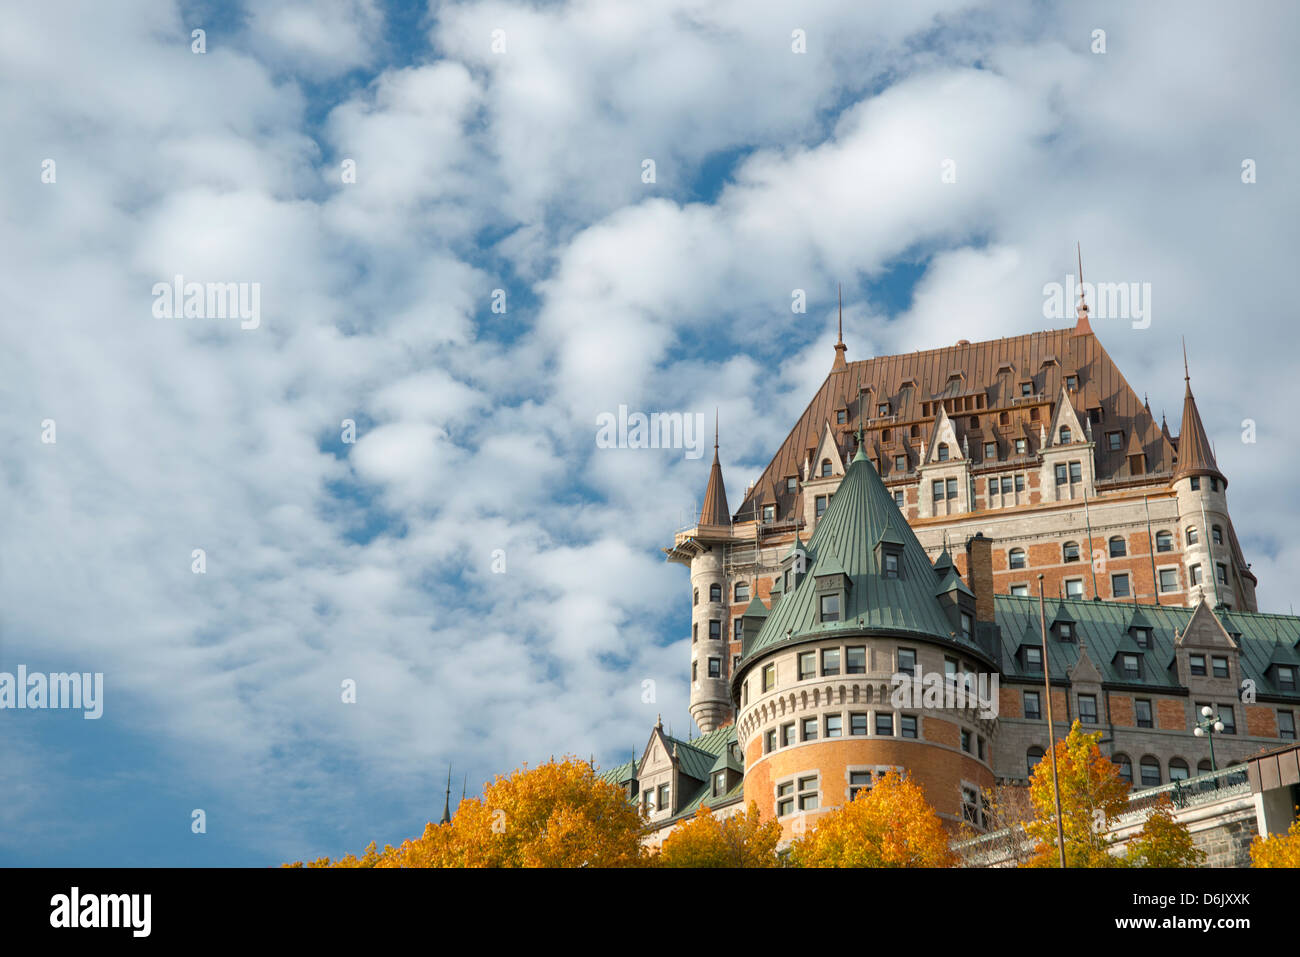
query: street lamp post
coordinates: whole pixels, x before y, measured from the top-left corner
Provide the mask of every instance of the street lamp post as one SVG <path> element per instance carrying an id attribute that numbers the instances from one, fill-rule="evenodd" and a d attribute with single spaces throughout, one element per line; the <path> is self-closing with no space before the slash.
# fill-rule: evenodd
<path id="1" fill-rule="evenodd" d="M 1224 726 L 1219 715 L 1215 714 L 1209 705 L 1201 707 L 1201 718 L 1193 732 L 1196 737 L 1208 737 L 1209 741 L 1212 772 L 1217 772 L 1213 746 L 1213 734 L 1223 732 Z"/>

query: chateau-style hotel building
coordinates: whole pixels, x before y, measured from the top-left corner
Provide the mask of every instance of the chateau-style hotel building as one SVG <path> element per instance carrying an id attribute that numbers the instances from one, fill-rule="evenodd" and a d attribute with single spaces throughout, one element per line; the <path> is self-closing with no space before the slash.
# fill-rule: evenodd
<path id="1" fill-rule="evenodd" d="M 890 768 L 908 769 L 947 822 L 986 825 L 978 791 L 997 782 L 1023 781 L 1048 746 L 1038 591 L 1044 587 L 1053 716 L 1058 736 L 1075 720 L 1106 733 L 1103 747 L 1137 788 L 1194 776 L 1211 768 L 1207 741 L 1193 733 L 1205 705 L 1225 723 L 1213 744 L 1220 768 L 1297 738 L 1300 618 L 1258 612 L 1255 579 L 1234 530 L 1228 504 L 1228 479 L 1219 469 L 1187 378 L 1179 432 L 1156 420 L 1106 353 L 1081 302 L 1074 327 L 850 362 L 841 335 L 827 378 L 737 508 L 730 508 L 716 449 L 697 525 L 676 534 L 666 557 L 688 569 L 691 607 L 690 708 L 701 735 L 682 741 L 656 726 L 636 759 L 604 773 L 646 808 L 659 836 L 703 805 L 727 815 L 753 802 L 792 834 L 827 809 L 840 806 Z M 995 717 L 966 709 L 894 708 L 892 676 L 908 672 L 997 673 L 1000 686 Z"/>

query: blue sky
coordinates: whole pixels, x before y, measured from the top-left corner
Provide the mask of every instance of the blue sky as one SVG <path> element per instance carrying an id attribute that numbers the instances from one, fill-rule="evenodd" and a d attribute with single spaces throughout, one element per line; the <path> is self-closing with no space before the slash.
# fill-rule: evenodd
<path id="1" fill-rule="evenodd" d="M 286 0 L 278 3 L 49 3 L 10 12 L 0 44 L 3 348 L 1 352 L 0 671 L 103 671 L 104 717 L 88 722 L 75 712 L 0 711 L 0 864 L 271 864 L 403 840 L 440 813 L 447 766 L 473 795 L 492 774 L 568 752 L 615 764 L 642 747 L 657 714 L 686 734 L 688 584 L 659 551 L 702 494 L 709 463 L 677 450 L 598 449 L 595 417 L 619 408 L 720 416 L 727 491 L 737 504 L 830 368 L 837 283 L 843 283 L 850 359 L 1046 329 L 1043 286 L 1072 274 L 1079 239 L 1089 280 L 1151 283 L 1152 324 L 1098 319 L 1095 329 L 1134 387 L 1178 427 L 1185 335 L 1200 407 L 1232 485 L 1228 498 L 1266 610 L 1286 610 L 1296 597 L 1295 386 L 1290 339 L 1297 175 L 1295 9 L 1253 4 L 1248 15 L 1207 4 L 865 3 L 400 3 Z M 258 283 L 261 323 L 154 317 L 152 287 L 179 274 L 193 281 Z M 207 833 L 190 833 L 193 809 L 207 812 Z M 793 290 L 807 291 L 807 313 L 791 313 Z M 191 30 L 205 29 L 206 53 L 191 52 Z M 190 571 L 195 548 L 206 551 L 206 574 Z"/>

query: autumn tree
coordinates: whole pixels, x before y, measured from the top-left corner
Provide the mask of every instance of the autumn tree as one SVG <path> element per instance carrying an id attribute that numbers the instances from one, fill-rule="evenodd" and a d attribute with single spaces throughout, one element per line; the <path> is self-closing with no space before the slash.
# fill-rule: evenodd
<path id="1" fill-rule="evenodd" d="M 1126 808 L 1129 785 L 1120 775 L 1118 768 L 1097 747 L 1102 732 L 1084 733 L 1076 719 L 1066 739 L 1057 742 L 1055 749 L 1067 867 L 1104 867 L 1123 866 L 1109 852 L 1112 842 L 1107 833 L 1114 821 Z M 1030 784 L 1030 795 L 1036 817 L 1025 825 L 1027 833 L 1036 842 L 1035 855 L 1028 866 L 1058 866 L 1056 814 L 1051 762 L 1049 756 L 1035 765 Z"/>
<path id="2" fill-rule="evenodd" d="M 979 843 L 962 849 L 962 865 L 972 867 L 986 866 L 989 860 L 1019 866 L 1027 864 L 1033 857 L 1034 847 L 1027 838 L 1025 825 L 1036 816 L 1029 789 L 1026 785 L 1001 784 L 981 791 L 986 828 L 981 832 L 964 820 L 959 831 L 959 837 L 963 842 L 974 841 Z"/>
<path id="3" fill-rule="evenodd" d="M 789 857 L 790 864 L 799 867 L 952 867 L 957 861 L 949 846 L 950 837 L 934 809 L 926 802 L 923 789 L 909 778 L 891 771 L 869 789 L 860 790 L 853 801 L 820 817 L 811 831 L 793 841 Z"/>
<path id="4" fill-rule="evenodd" d="M 518 770 L 487 785 L 482 799 L 464 800 L 449 825 L 429 825 L 422 837 L 405 843 L 389 858 L 376 866 L 419 867 L 613 867 L 636 866 L 644 862 L 645 852 L 641 840 L 644 824 L 639 811 L 621 788 L 600 779 L 590 765 L 574 757 Z"/>
<path id="5" fill-rule="evenodd" d="M 714 815 L 705 807 L 701 807 L 694 818 L 675 827 L 665 840 L 659 852 L 651 858 L 651 863 L 659 867 L 764 868 L 777 866 L 776 846 L 783 830 L 775 818 L 762 823 L 756 803 L 751 802 L 745 814 L 738 814 L 723 818 Z"/>
<path id="6" fill-rule="evenodd" d="M 1124 862 L 1127 866 L 1150 868 L 1181 868 L 1198 866 L 1205 860 L 1205 854 L 1194 846 L 1189 830 L 1186 825 L 1176 819 L 1173 814 L 1172 805 L 1167 797 L 1163 797 L 1160 803 L 1151 811 L 1138 835 L 1128 841 Z"/>
<path id="7" fill-rule="evenodd" d="M 327 857 L 308 863 L 308 867 L 617 867 L 642 865 L 646 856 L 641 840 L 644 823 L 639 812 L 621 789 L 600 779 L 591 766 L 577 758 L 569 758 L 519 770 L 486 785 L 482 799 L 464 799 L 449 825 L 428 824 L 422 836 L 378 852 L 373 842 L 359 859 L 351 854 L 332 863 Z"/>
<path id="8" fill-rule="evenodd" d="M 1255 868 L 1300 868 L 1300 819 L 1292 823 L 1286 835 L 1256 836 L 1250 847 L 1251 866 Z"/>

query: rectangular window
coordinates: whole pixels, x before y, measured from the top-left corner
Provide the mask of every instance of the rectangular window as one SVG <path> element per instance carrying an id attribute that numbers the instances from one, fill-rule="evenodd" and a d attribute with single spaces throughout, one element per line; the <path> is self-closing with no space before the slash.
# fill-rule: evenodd
<path id="1" fill-rule="evenodd" d="M 815 718 L 806 718 L 802 720 L 802 741 L 812 741 L 818 739 L 818 720 Z"/>
<path id="2" fill-rule="evenodd" d="M 1296 691 L 1296 672 L 1294 667 L 1280 665 L 1276 667 L 1276 682 L 1279 690 L 1290 691 Z"/>
<path id="3" fill-rule="evenodd" d="M 1294 712 L 1287 710 L 1280 710 L 1278 713 L 1278 719 L 1279 737 L 1284 739 L 1293 740 L 1296 738 L 1296 733 Z"/>
<path id="4" fill-rule="evenodd" d="M 950 478 L 946 480 L 946 493 L 948 499 L 955 499 L 957 496 L 957 480 L 954 478 Z"/>
<path id="5" fill-rule="evenodd" d="M 709 620 L 709 638 L 712 640 L 721 640 L 721 620 Z"/>
<path id="6" fill-rule="evenodd" d="M 1229 678 L 1229 673 L 1228 658 L 1219 656 L 1213 656 L 1211 660 L 1213 677 L 1218 678 Z"/>
<path id="7" fill-rule="evenodd" d="M 802 680 L 816 676 L 816 653 L 811 651 L 799 654 L 798 659 L 798 679 Z"/>
<path id="8" fill-rule="evenodd" d="M 775 664 L 769 664 L 764 667 L 762 674 L 762 690 L 765 692 L 772 689 L 775 685 Z"/>
<path id="9" fill-rule="evenodd" d="M 1224 705 L 1219 707 L 1219 717 L 1224 726 L 1223 734 L 1236 735 L 1235 715 L 1232 706 Z"/>
<path id="10" fill-rule="evenodd" d="M 915 676 L 916 660 L 916 650 L 900 648 L 897 653 L 897 657 L 898 665 L 897 669 L 899 673 Z"/>
<path id="11" fill-rule="evenodd" d="M 1116 431 L 1107 434 L 1108 446 L 1109 450 L 1120 450 L 1123 446 L 1123 433 Z"/>
<path id="12" fill-rule="evenodd" d="M 792 722 L 781 726 L 781 747 L 788 747 L 796 743 L 795 724 Z"/>
<path id="13" fill-rule="evenodd" d="M 985 739 L 981 736 L 977 736 L 976 742 L 977 744 L 977 758 L 982 761 L 986 759 L 986 744 Z"/>
<path id="14" fill-rule="evenodd" d="M 819 805 L 819 799 L 817 787 L 817 779 L 815 775 L 799 779 L 798 786 L 799 793 L 798 798 L 800 811 L 816 810 Z"/>
<path id="15" fill-rule="evenodd" d="M 1127 573 L 1122 573 L 1118 574 L 1113 574 L 1111 579 L 1112 587 L 1112 593 L 1115 598 L 1128 597 L 1130 593 L 1129 577 Z"/>
<path id="16" fill-rule="evenodd" d="M 1069 468 L 1070 482 L 1073 484 L 1081 481 L 1081 463 L 1077 462 L 1069 462 Z"/>
<path id="17" fill-rule="evenodd" d="M 892 713 L 877 713 L 875 717 L 875 734 L 883 736 L 892 736 L 894 732 L 893 717 Z"/>
<path id="18" fill-rule="evenodd" d="M 973 619 L 968 613 L 962 613 L 960 617 L 962 637 L 968 639 L 972 638 L 973 624 Z"/>
<path id="19" fill-rule="evenodd" d="M 820 620 L 824 622 L 840 621 L 839 594 L 828 594 L 820 596 Z"/>
<path id="20" fill-rule="evenodd" d="M 997 478 L 990 478 L 988 481 L 988 494 L 990 498 L 997 495 L 999 487 Z"/>
<path id="21" fill-rule="evenodd" d="M 1067 468 L 1064 463 L 1060 463 L 1055 466 L 1055 482 L 1057 486 L 1062 486 L 1067 484 L 1068 479 L 1067 472 Z"/>
<path id="22" fill-rule="evenodd" d="M 972 750 L 972 734 L 968 729 L 962 728 L 960 734 L 961 750 L 970 754 Z"/>
<path id="23" fill-rule="evenodd" d="M 1066 597 L 1073 599 L 1082 599 L 1084 594 L 1083 587 L 1083 579 L 1074 579 L 1065 581 L 1066 591 Z"/>
<path id="24" fill-rule="evenodd" d="M 932 483 L 932 496 L 935 501 L 942 501 L 944 498 L 944 484 L 943 480 L 934 480 Z"/>
<path id="25" fill-rule="evenodd" d="M 825 513 L 827 507 L 828 497 L 824 495 L 819 495 L 815 497 L 815 514 L 818 519 Z"/>
<path id="26" fill-rule="evenodd" d="M 770 753 L 775 750 L 777 746 L 776 741 L 776 731 L 773 729 L 766 732 L 764 736 L 764 749 L 765 753 Z"/>
<path id="27" fill-rule="evenodd" d="M 798 479 L 795 477 L 787 477 L 787 493 L 793 493 L 797 492 L 798 486 Z"/>
<path id="28" fill-rule="evenodd" d="M 905 504 L 904 491 L 900 489 L 893 491 L 894 503 L 901 510 Z"/>
<path id="29" fill-rule="evenodd" d="M 895 470 L 901 472 L 906 471 L 907 465 L 907 460 L 905 455 L 896 455 L 894 459 L 894 464 Z"/>
<path id="30" fill-rule="evenodd" d="M 967 786 L 962 786 L 962 809 L 963 819 L 967 822 L 979 826 L 979 795 L 975 789 Z"/>
<path id="31" fill-rule="evenodd" d="M 840 649 L 824 649 L 822 652 L 822 676 L 834 676 L 840 674 Z"/>
<path id="32" fill-rule="evenodd" d="M 733 640 L 737 641 L 741 641 L 743 637 L 743 619 L 739 617 L 734 619 L 733 626 Z"/>
<path id="33" fill-rule="evenodd" d="M 1008 495 L 1012 493 L 1013 489 L 1013 481 L 1011 476 L 1003 476 L 1001 479 L 1001 493 L 1004 495 Z"/>
<path id="34" fill-rule="evenodd" d="M 1139 699 L 1135 701 L 1135 714 L 1137 727 L 1142 728 L 1154 728 L 1153 720 L 1152 705 L 1150 699 Z"/>
<path id="35" fill-rule="evenodd" d="M 671 811 L 670 794 L 670 787 L 667 783 L 659 786 L 656 806 L 661 811 Z"/>
<path id="36" fill-rule="evenodd" d="M 890 579 L 898 579 L 899 555 L 894 552 L 886 552 L 883 557 L 884 561 L 883 572 L 883 577 Z"/>
<path id="37" fill-rule="evenodd" d="M 858 793 L 864 791 L 869 791 L 872 784 L 872 773 L 869 771 L 851 771 L 849 777 L 849 801 L 856 799 Z"/>
<path id="38" fill-rule="evenodd" d="M 1024 647 L 1024 658 L 1026 672 L 1042 674 L 1042 661 L 1041 648 L 1033 647 Z"/>
<path id="39" fill-rule="evenodd" d="M 847 424 L 847 414 L 845 410 L 837 410 L 836 417 L 837 415 L 837 424 Z"/>
<path id="40" fill-rule="evenodd" d="M 785 816 L 794 812 L 794 782 L 788 782 L 777 786 L 777 812 L 778 816 Z"/>
<path id="41" fill-rule="evenodd" d="M 1032 382 L 1021 382 L 1021 397 L 1028 397 L 1033 395 L 1033 386 Z"/>
<path id="42" fill-rule="evenodd" d="M 868 735 L 868 715 L 865 713 L 850 713 L 850 734 L 855 736 Z"/>
<path id="43" fill-rule="evenodd" d="M 1200 564 L 1193 564 L 1190 568 L 1191 576 L 1190 576 L 1192 585 L 1199 585 L 1202 581 L 1202 572 Z"/>
<path id="44" fill-rule="evenodd" d="M 825 719 L 825 734 L 826 738 L 837 738 L 842 736 L 842 715 L 828 715 Z"/>
<path id="45" fill-rule="evenodd" d="M 900 718 L 900 736 L 906 738 L 917 738 L 917 717 L 913 715 L 902 715 Z"/>
<path id="46" fill-rule="evenodd" d="M 1140 676 L 1140 671 L 1139 656 L 1132 654 L 1124 654 L 1121 658 L 1123 672 L 1126 678 L 1133 679 L 1138 679 Z"/>
<path id="47" fill-rule="evenodd" d="M 1027 444 L 1025 438 L 1019 438 L 1015 440 L 1015 450 L 1017 455 L 1025 455 L 1027 452 Z"/>
<path id="48" fill-rule="evenodd" d="M 718 658 L 712 657 L 708 659 L 708 676 L 711 678 L 717 678 L 721 677 L 720 666 L 720 659 Z"/>
<path id="49" fill-rule="evenodd" d="M 866 671 L 866 651 L 865 646 L 852 646 L 845 649 L 846 674 L 864 674 Z"/>
<path id="50" fill-rule="evenodd" d="M 1018 597 L 1029 597 L 1029 590 L 1027 585 L 1012 585 L 1009 593 L 1013 596 Z"/>
<path id="51" fill-rule="evenodd" d="M 1222 563 L 1215 563 L 1217 584 L 1226 585 L 1227 583 L 1227 577 L 1226 566 Z"/>
<path id="52" fill-rule="evenodd" d="M 1023 693 L 1024 701 L 1024 716 L 1026 719 L 1037 720 L 1041 719 L 1040 702 L 1040 697 L 1038 692 L 1034 691 L 1027 691 Z"/>
<path id="53" fill-rule="evenodd" d="M 775 505 L 764 505 L 762 509 L 762 520 L 769 523 L 774 521 L 775 517 Z"/>
<path id="54" fill-rule="evenodd" d="M 997 458 L 997 448 L 995 442 L 986 442 L 984 445 L 984 459 L 989 460 Z"/>
<path id="55" fill-rule="evenodd" d="M 957 676 L 959 669 L 959 664 L 956 659 L 945 657 L 944 662 L 944 668 L 945 678 L 952 679 Z"/>
<path id="56" fill-rule="evenodd" d="M 1206 663 L 1204 654 L 1190 654 L 1189 661 L 1190 674 L 1194 676 L 1206 676 Z"/>
<path id="57" fill-rule="evenodd" d="M 1080 694 L 1078 697 L 1080 719 L 1084 724 L 1097 725 L 1097 703 L 1095 695 L 1086 695 Z"/>
<path id="58" fill-rule="evenodd" d="M 1200 478 L 1195 476 L 1190 479 L 1190 487 L 1192 491 L 1200 491 Z"/>
<path id="59" fill-rule="evenodd" d="M 1167 568 L 1159 570 L 1160 588 L 1162 593 L 1174 592 L 1178 590 L 1178 585 L 1177 570 L 1172 568 Z"/>

